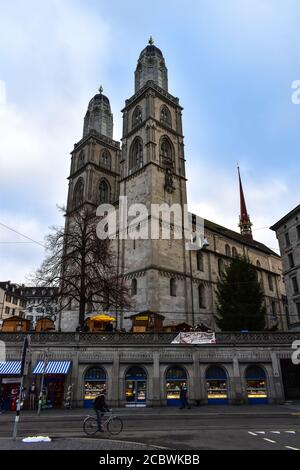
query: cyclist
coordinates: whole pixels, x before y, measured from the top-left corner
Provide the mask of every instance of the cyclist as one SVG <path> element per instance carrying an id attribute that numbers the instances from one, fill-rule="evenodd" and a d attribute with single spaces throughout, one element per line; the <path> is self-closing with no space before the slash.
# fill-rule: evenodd
<path id="1" fill-rule="evenodd" d="M 102 426 L 102 415 L 103 413 L 111 411 L 107 405 L 105 396 L 106 392 L 106 388 L 104 387 L 100 390 L 100 394 L 95 398 L 93 405 L 97 418 L 98 423 L 99 431 L 104 432 L 104 430 Z"/>

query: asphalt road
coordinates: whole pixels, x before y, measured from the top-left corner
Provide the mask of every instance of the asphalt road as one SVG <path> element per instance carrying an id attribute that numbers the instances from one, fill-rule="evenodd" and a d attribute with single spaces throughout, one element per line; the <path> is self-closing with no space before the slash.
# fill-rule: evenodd
<path id="1" fill-rule="evenodd" d="M 292 406 L 220 407 L 201 407 L 188 410 L 180 410 L 172 408 L 150 409 L 127 409 L 113 410 L 124 420 L 124 430 L 115 440 L 116 449 L 122 449 L 126 441 L 146 444 L 147 445 L 179 450 L 214 450 L 218 449 L 237 450 L 300 450 L 300 406 Z M 110 445 L 106 439 L 111 438 L 106 434 L 102 434 L 94 438 L 81 439 L 85 437 L 82 428 L 83 419 L 87 414 L 86 410 L 51 411 L 42 411 L 40 418 L 30 412 L 23 412 L 21 418 L 19 426 L 19 437 L 25 437 L 36 435 L 42 435 L 49 436 L 58 442 L 68 438 L 66 442 L 72 442 L 71 447 L 81 449 L 90 448 L 91 442 L 101 442 L 101 448 L 105 449 Z M 14 415 L 10 413 L 4 413 L 0 418 L 0 449 L 10 448 L 8 439 L 12 434 Z M 133 449 L 135 444 L 127 443 L 126 448 Z M 121 439 L 124 444 L 118 443 Z M 59 448 L 64 444 L 60 443 Z"/>

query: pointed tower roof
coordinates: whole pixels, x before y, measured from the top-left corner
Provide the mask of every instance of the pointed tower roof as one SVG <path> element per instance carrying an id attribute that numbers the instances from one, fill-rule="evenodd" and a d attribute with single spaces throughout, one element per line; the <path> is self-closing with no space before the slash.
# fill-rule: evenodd
<path id="1" fill-rule="evenodd" d="M 238 165 L 239 188 L 240 192 L 240 218 L 239 225 L 241 233 L 244 237 L 248 239 L 253 240 L 252 231 L 252 224 L 247 209 L 246 204 L 243 187 L 240 173 L 240 169 Z"/>
<path id="2" fill-rule="evenodd" d="M 151 36 L 146 47 L 142 51 L 139 56 L 137 67 L 135 73 L 135 93 L 137 93 L 148 81 L 152 81 L 162 88 L 163 90 L 168 91 L 168 72 L 163 55 L 162 51 L 155 45 L 152 36 Z"/>

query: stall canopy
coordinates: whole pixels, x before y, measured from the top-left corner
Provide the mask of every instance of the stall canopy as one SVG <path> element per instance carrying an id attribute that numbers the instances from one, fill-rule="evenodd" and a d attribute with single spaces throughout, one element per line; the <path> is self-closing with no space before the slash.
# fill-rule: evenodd
<path id="1" fill-rule="evenodd" d="M 39 361 L 35 367 L 33 371 L 33 374 L 41 374 L 45 373 L 46 375 L 55 374 L 60 374 L 64 375 L 68 373 L 71 366 L 71 361 L 50 361 L 46 364 L 46 368 L 45 366 L 45 362 L 43 361 Z"/>
<path id="2" fill-rule="evenodd" d="M 93 321 L 106 322 L 116 322 L 116 319 L 108 315 L 104 314 L 101 314 L 94 316 L 89 319 Z"/>
<path id="3" fill-rule="evenodd" d="M 4 362 L 0 362 L 0 375 L 20 375 L 21 373 L 21 361 L 8 361 Z"/>

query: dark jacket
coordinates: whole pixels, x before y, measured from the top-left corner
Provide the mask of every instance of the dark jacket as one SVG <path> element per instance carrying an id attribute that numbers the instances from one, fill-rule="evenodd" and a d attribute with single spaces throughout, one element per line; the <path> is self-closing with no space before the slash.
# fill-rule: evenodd
<path id="1" fill-rule="evenodd" d="M 105 399 L 105 395 L 104 394 L 100 394 L 102 395 L 97 396 L 94 401 L 93 405 L 94 409 L 99 411 L 104 412 L 109 411 L 109 409 L 106 403 Z"/>

